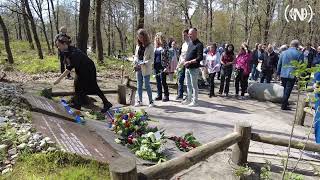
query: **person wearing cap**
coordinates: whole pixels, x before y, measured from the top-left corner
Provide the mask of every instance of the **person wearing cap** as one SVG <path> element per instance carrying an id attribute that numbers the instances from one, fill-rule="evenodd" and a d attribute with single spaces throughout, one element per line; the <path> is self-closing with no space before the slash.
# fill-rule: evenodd
<path id="1" fill-rule="evenodd" d="M 65 59 L 66 65 L 66 69 L 54 83 L 54 84 L 58 84 L 62 79 L 70 73 L 72 69 L 75 69 L 76 76 L 74 80 L 74 89 L 75 93 L 74 100 L 74 108 L 81 111 L 81 107 L 84 103 L 85 97 L 87 95 L 98 95 L 101 99 L 104 105 L 100 112 L 105 113 L 113 106 L 107 99 L 102 92 L 97 84 L 96 69 L 94 62 L 83 52 L 79 49 L 75 47 L 70 45 L 70 39 L 65 35 L 60 35 L 55 42 L 57 47 L 63 54 Z"/>
<path id="2" fill-rule="evenodd" d="M 280 56 L 277 68 L 277 74 L 281 79 L 282 85 L 284 88 L 283 98 L 282 103 L 281 109 L 284 110 L 291 110 L 289 107 L 289 103 L 288 101 L 293 88 L 296 81 L 296 77 L 292 75 L 293 70 L 294 72 L 294 66 L 293 68 L 291 64 L 293 61 L 297 61 L 302 62 L 304 57 L 302 53 L 298 50 L 300 43 L 298 40 L 292 40 L 290 44 L 290 48 L 289 48 L 281 53 Z"/>
<path id="3" fill-rule="evenodd" d="M 59 29 L 59 34 L 56 35 L 54 39 L 56 40 L 54 42 L 58 41 L 57 40 L 60 36 L 64 36 L 68 38 L 70 45 L 71 43 L 71 37 L 67 35 L 67 28 L 63 26 Z M 58 58 L 60 61 L 60 65 L 61 75 L 65 70 L 66 69 L 65 66 L 66 66 L 64 57 L 63 52 L 61 52 L 58 48 Z M 71 74 L 69 73 L 66 78 L 68 79 L 72 79 Z"/>

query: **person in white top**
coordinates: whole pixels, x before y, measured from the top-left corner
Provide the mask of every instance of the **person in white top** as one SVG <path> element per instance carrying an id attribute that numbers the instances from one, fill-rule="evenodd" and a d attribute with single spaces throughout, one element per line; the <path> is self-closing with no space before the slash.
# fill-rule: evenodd
<path id="1" fill-rule="evenodd" d="M 210 88 L 209 93 L 210 91 L 209 96 L 210 98 L 214 96 L 215 96 L 214 89 L 214 80 L 215 76 L 220 70 L 220 65 L 221 67 L 220 60 L 220 54 L 221 53 L 217 52 L 217 47 L 216 43 L 210 43 L 209 46 L 209 51 L 206 56 L 205 63 L 206 66 L 208 71 L 209 77 Z"/>
<path id="2" fill-rule="evenodd" d="M 189 44 L 190 40 L 188 34 L 189 29 L 185 29 L 182 34 L 184 42 L 182 45 L 180 53 L 179 61 L 176 69 L 178 77 L 178 95 L 176 98 L 176 100 L 183 99 L 184 87 L 185 73 L 185 69 L 184 64 L 183 66 L 185 60 L 188 49 Z"/>

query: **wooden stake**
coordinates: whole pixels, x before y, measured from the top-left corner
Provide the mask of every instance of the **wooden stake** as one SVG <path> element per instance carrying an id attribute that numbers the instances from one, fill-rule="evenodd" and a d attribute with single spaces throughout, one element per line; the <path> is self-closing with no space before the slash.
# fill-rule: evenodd
<path id="1" fill-rule="evenodd" d="M 249 147 L 251 136 L 251 126 L 247 123 L 239 123 L 235 125 L 235 130 L 233 131 L 240 133 L 242 137 L 240 141 L 233 146 L 232 151 L 232 161 L 236 164 L 241 166 L 247 163 L 247 160 Z"/>
<path id="2" fill-rule="evenodd" d="M 111 162 L 109 167 L 110 171 L 111 180 L 137 180 L 137 173 L 136 162 L 134 159 L 126 157 L 119 157 L 119 158 Z"/>

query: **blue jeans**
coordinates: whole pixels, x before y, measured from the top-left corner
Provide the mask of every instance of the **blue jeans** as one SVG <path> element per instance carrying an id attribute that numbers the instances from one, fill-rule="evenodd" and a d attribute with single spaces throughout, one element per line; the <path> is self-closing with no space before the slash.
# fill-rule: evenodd
<path id="1" fill-rule="evenodd" d="M 282 84 L 282 85 L 284 88 L 283 99 L 282 104 L 282 108 L 287 108 L 289 104 L 288 101 L 293 88 L 295 83 L 296 79 L 286 78 L 281 78 Z"/>
<path id="2" fill-rule="evenodd" d="M 152 103 L 153 101 L 152 96 L 152 92 L 150 82 L 150 75 L 142 76 L 142 72 L 141 71 L 137 71 L 136 73 L 137 83 L 137 93 L 139 101 L 140 102 L 142 102 L 142 93 L 143 81 L 145 84 L 145 88 L 147 92 L 149 100 L 149 103 Z"/>
<path id="3" fill-rule="evenodd" d="M 257 64 L 252 64 L 251 75 L 250 79 L 253 80 L 257 81 L 255 80 L 257 80 L 259 76 L 259 71 L 255 68 L 257 68 Z"/>
<path id="4" fill-rule="evenodd" d="M 183 98 L 184 88 L 185 72 L 186 71 L 184 67 L 178 74 L 178 97 L 179 97 Z"/>
<path id="5" fill-rule="evenodd" d="M 320 105 L 320 94 L 318 93 L 316 93 L 315 96 L 316 100 L 315 105 L 315 113 L 316 111 L 315 117 L 315 121 L 314 125 L 315 131 L 315 137 L 316 143 L 320 144 L 320 111 L 318 109 Z"/>
<path id="6" fill-rule="evenodd" d="M 198 93 L 199 89 L 198 88 L 198 84 L 199 68 L 192 68 L 190 69 L 186 69 L 186 73 L 187 89 L 188 94 L 187 96 L 187 100 L 192 102 L 197 103 L 198 99 Z"/>

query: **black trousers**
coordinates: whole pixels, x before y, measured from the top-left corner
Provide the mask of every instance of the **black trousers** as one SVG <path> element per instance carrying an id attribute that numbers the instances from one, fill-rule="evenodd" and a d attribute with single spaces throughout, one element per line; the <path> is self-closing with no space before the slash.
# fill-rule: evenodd
<path id="1" fill-rule="evenodd" d="M 272 70 L 265 70 L 261 72 L 263 73 L 262 74 L 261 78 L 260 83 L 264 83 L 266 80 L 266 83 L 270 83 L 272 78 L 273 72 Z"/>
<path id="2" fill-rule="evenodd" d="M 284 88 L 283 98 L 282 103 L 282 108 L 287 108 L 289 104 L 288 100 L 289 100 L 290 95 L 294 86 L 296 79 L 286 78 L 281 78 L 282 85 Z"/>
<path id="3" fill-rule="evenodd" d="M 223 94 L 221 93 L 225 92 L 223 93 L 227 94 L 229 93 L 229 89 L 230 83 L 232 72 L 232 66 L 227 66 L 229 67 L 222 67 L 221 69 L 220 86 L 219 93 Z"/>
<path id="4" fill-rule="evenodd" d="M 241 96 L 244 96 L 246 91 L 247 91 L 248 83 L 248 81 L 249 75 L 245 75 L 243 69 L 237 69 L 238 72 L 236 77 L 235 82 L 236 95 L 240 94 L 239 93 L 239 84 L 241 87 Z"/>
<path id="5" fill-rule="evenodd" d="M 167 75 L 167 73 L 161 71 L 165 70 L 164 69 L 161 64 L 156 63 L 154 66 L 154 70 L 156 75 L 157 89 L 157 94 L 158 94 L 157 96 L 162 98 L 162 87 L 164 91 L 164 96 L 168 98 L 169 96 L 169 91 L 168 86 L 166 81 Z"/>
<path id="6" fill-rule="evenodd" d="M 74 108 L 80 110 L 81 110 L 81 106 L 82 106 L 85 104 L 86 100 L 87 99 L 85 99 L 87 95 L 95 95 L 99 96 L 99 97 L 102 101 L 105 107 L 106 106 L 111 104 L 107 99 L 99 87 L 98 84 L 93 84 L 94 88 L 90 87 L 92 88 L 89 90 L 85 90 L 77 83 L 80 83 L 76 75 L 75 79 L 75 83 L 74 81 L 75 87 L 74 104 Z"/>
<path id="7" fill-rule="evenodd" d="M 215 71 L 214 73 L 210 73 L 209 76 L 210 90 L 209 96 L 214 96 L 215 95 L 214 88 L 214 84 L 215 86 L 214 81 L 214 80 L 216 73 Z"/>

